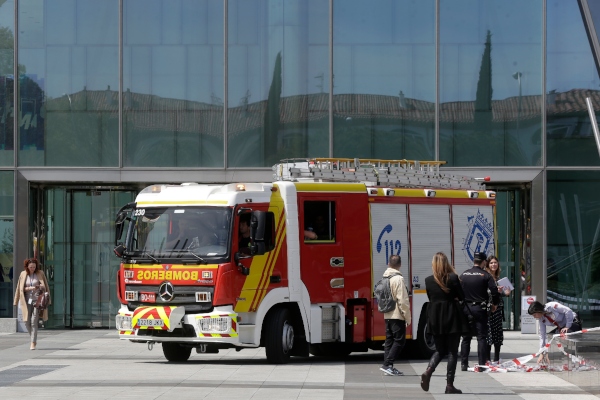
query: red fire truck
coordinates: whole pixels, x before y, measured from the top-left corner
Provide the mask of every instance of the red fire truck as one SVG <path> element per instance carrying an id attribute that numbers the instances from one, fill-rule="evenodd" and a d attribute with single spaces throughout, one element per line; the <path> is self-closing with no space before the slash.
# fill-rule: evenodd
<path id="1" fill-rule="evenodd" d="M 186 361 L 194 348 L 199 353 L 212 353 L 229 348 L 238 349 L 264 347 L 269 363 L 286 363 L 291 356 L 339 356 L 370 349 L 381 349 L 386 336 L 383 315 L 377 309 L 373 296 L 373 287 L 383 274 L 390 255 L 397 254 L 402 257 L 401 271 L 408 287 L 412 310 L 412 325 L 407 328 L 407 339 L 417 341 L 425 356 L 435 348 L 425 333 L 426 294 L 423 280 L 431 274 L 431 259 L 440 250 L 448 255 L 459 273 L 471 266 L 474 252 L 494 253 L 495 193 L 486 189 L 480 180 L 441 174 L 439 168 L 442 162 L 347 159 L 293 159 L 274 165 L 274 183 L 152 185 L 141 191 L 134 202 L 123 207 L 116 216 L 115 254 L 123 260 L 118 275 L 118 295 L 122 305 L 115 320 L 120 338 L 149 344 L 161 343 L 165 357 L 170 361 Z"/>

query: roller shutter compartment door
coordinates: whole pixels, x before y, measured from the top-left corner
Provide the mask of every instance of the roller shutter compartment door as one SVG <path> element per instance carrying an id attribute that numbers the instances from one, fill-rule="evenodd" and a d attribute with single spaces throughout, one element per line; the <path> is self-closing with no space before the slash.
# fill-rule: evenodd
<path id="1" fill-rule="evenodd" d="M 410 223 L 412 274 L 413 283 L 419 283 L 424 289 L 424 281 L 427 276 L 432 275 L 432 258 L 438 252 L 444 252 L 450 261 L 451 259 L 451 236 L 450 213 L 449 205 L 410 205 L 409 209 Z"/>

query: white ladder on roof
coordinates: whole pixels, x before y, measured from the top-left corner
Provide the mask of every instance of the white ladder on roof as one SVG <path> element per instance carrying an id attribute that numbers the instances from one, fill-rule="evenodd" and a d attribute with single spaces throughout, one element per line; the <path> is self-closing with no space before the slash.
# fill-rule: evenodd
<path id="1" fill-rule="evenodd" d="M 348 158 L 296 158 L 294 159 L 285 159 L 273 166 L 273 176 L 275 181 L 352 182 L 362 182 L 368 185 L 396 187 L 424 187 L 481 190 L 485 190 L 484 184 L 475 178 L 441 173 L 439 168 L 445 161 L 391 160 Z"/>

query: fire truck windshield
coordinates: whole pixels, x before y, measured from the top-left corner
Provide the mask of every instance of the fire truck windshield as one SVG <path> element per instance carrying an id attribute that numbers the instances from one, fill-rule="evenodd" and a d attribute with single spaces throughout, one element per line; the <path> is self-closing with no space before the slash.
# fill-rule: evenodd
<path id="1" fill-rule="evenodd" d="M 218 207 L 151 207 L 141 208 L 133 209 L 133 222 L 127 240 L 126 246 L 131 255 L 138 257 L 158 258 L 163 257 L 194 258 L 219 257 L 226 255 L 228 251 L 232 213 L 230 208 Z"/>

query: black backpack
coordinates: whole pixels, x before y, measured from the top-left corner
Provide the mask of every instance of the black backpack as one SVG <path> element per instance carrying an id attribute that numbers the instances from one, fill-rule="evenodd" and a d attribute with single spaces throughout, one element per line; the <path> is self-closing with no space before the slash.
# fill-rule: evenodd
<path id="1" fill-rule="evenodd" d="M 396 307 L 396 302 L 392 295 L 391 291 L 390 282 L 390 278 L 394 276 L 400 275 L 399 273 L 383 277 L 375 284 L 374 289 L 374 296 L 377 301 L 378 305 L 378 311 L 385 313 L 393 311 Z"/>

